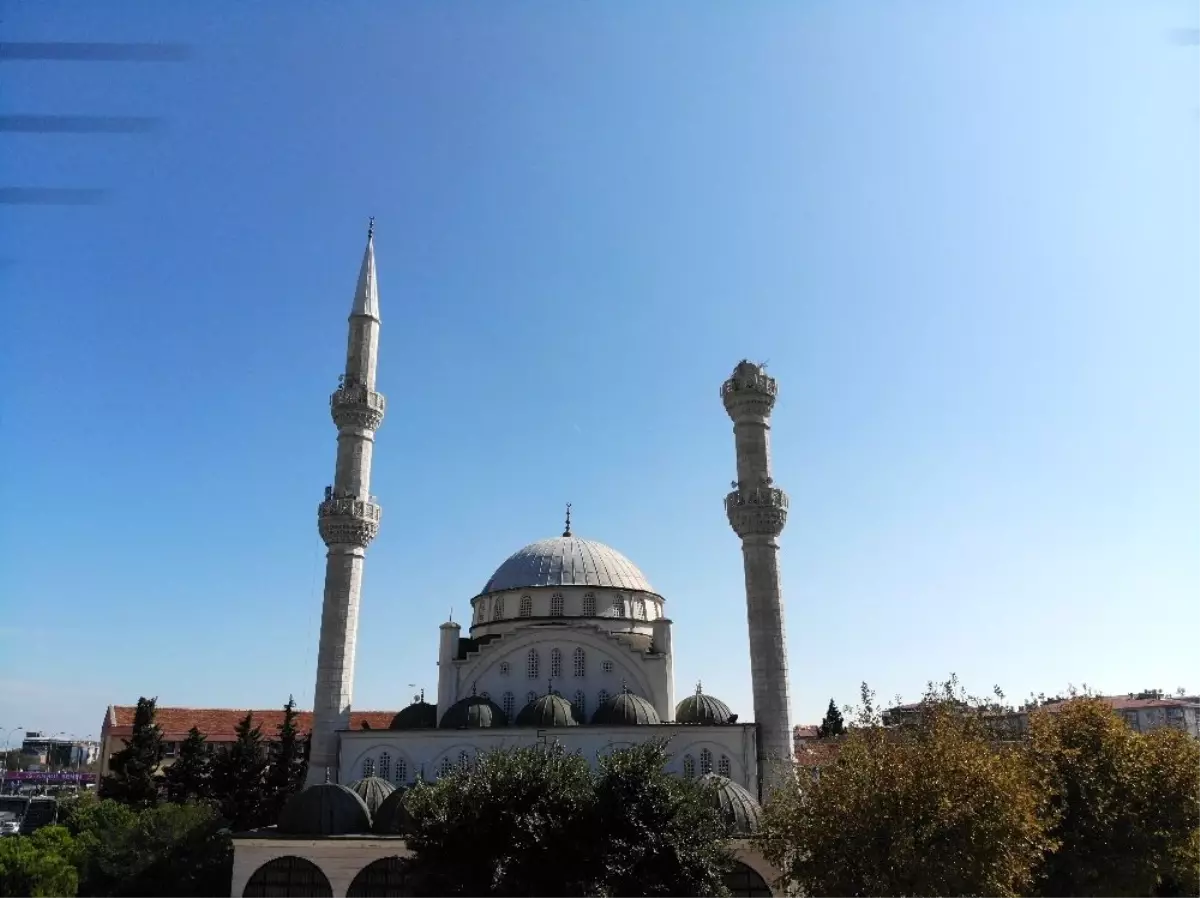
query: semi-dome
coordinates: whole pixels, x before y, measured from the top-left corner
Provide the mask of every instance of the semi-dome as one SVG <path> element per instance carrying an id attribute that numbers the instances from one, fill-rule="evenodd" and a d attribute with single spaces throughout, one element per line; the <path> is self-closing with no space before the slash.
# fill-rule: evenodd
<path id="1" fill-rule="evenodd" d="M 675 719 L 678 724 L 723 725 L 735 723 L 738 715 L 733 714 L 725 703 L 714 697 L 703 693 L 701 686 L 697 684 L 696 692 L 679 703 L 676 709 Z"/>
<path id="2" fill-rule="evenodd" d="M 425 729 L 437 728 L 437 713 L 436 706 L 421 699 L 404 708 L 394 716 L 389 726 L 390 730 Z"/>
<path id="3" fill-rule="evenodd" d="M 627 691 L 623 691 L 602 703 L 597 709 L 592 718 L 592 724 L 608 726 L 651 725 L 661 724 L 661 720 L 655 708 L 648 700 Z"/>
<path id="4" fill-rule="evenodd" d="M 411 815 L 405 803 L 407 790 L 401 787 L 396 789 L 386 797 L 375 813 L 373 819 L 373 832 L 379 835 L 402 835 L 408 832 L 412 819 Z"/>
<path id="5" fill-rule="evenodd" d="M 573 706 L 562 696 L 555 694 L 547 694 L 536 699 L 525 706 L 518 714 L 515 721 L 517 726 L 544 728 L 578 726 Z"/>
<path id="6" fill-rule="evenodd" d="M 730 835 L 748 837 L 757 832 L 761 823 L 762 809 L 758 802 L 745 788 L 726 777 L 710 772 L 700 777 L 699 782 L 710 787 L 707 791 L 713 807 L 717 809 L 730 828 Z"/>
<path id="7" fill-rule="evenodd" d="M 441 719 L 440 728 L 447 729 L 481 728 L 502 727 L 508 724 L 507 717 L 501 708 L 483 696 L 473 695 L 458 701 L 447 710 Z"/>
<path id="8" fill-rule="evenodd" d="M 395 790 L 395 786 L 387 780 L 377 776 L 368 776 L 350 784 L 349 788 L 362 798 L 370 813 L 374 816 L 385 799 Z"/>
<path id="9" fill-rule="evenodd" d="M 340 835 L 369 832 L 371 828 L 370 812 L 362 798 L 355 792 L 343 785 L 332 783 L 325 783 L 311 786 L 291 796 L 285 805 L 279 819 L 277 828 L 280 833 L 300 835 Z"/>
<path id="10" fill-rule="evenodd" d="M 603 543 L 571 536 L 562 536 L 535 542 L 517 551 L 501 564 L 481 591 L 487 593 L 512 589 L 552 586 L 589 586 L 655 593 L 653 589 L 640 570 L 625 556 Z"/>

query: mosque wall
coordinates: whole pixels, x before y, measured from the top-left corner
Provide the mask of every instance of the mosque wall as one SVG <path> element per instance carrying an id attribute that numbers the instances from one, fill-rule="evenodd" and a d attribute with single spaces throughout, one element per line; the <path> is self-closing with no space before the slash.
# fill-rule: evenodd
<path id="1" fill-rule="evenodd" d="M 607 752 L 665 737 L 671 757 L 667 770 L 680 776 L 698 776 L 711 771 L 727 777 L 754 795 L 759 791 L 754 724 L 714 726 L 664 724 L 656 726 L 602 727 L 584 726 L 544 729 L 514 727 L 454 730 L 362 730 L 341 732 L 338 782 L 349 783 L 368 775 L 377 775 L 401 785 L 423 777 L 430 782 L 452 769 L 472 762 L 478 753 L 489 749 L 523 747 L 557 741 L 569 752 L 579 751 L 594 767 Z"/>

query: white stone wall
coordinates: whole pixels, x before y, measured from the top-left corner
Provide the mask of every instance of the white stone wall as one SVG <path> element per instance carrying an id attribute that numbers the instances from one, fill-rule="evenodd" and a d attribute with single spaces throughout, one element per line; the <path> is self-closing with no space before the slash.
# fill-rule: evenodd
<path id="1" fill-rule="evenodd" d="M 280 857 L 293 856 L 305 858 L 321 869 L 330 883 L 333 896 L 346 896 L 354 877 L 364 868 L 374 861 L 388 857 L 407 857 L 412 855 L 402 839 L 365 836 L 322 838 L 295 838 L 274 835 L 262 838 L 242 837 L 234 839 L 234 861 L 230 892 L 231 898 L 241 898 L 253 873 L 269 861 Z"/>
<path id="2" fill-rule="evenodd" d="M 664 598 L 653 593 L 594 586 L 558 586 L 521 588 L 476 596 L 472 601 L 471 635 L 476 637 L 494 632 L 505 632 L 513 622 L 546 618 L 584 618 L 616 621 L 623 628 L 664 617 Z M 558 613 L 556 596 L 562 596 L 562 611 Z"/>
<path id="3" fill-rule="evenodd" d="M 712 771 L 724 774 L 758 796 L 758 776 L 754 724 L 740 724 L 727 726 L 662 725 L 658 726 L 604 727 L 582 726 L 543 730 L 513 727 L 490 729 L 385 731 L 361 730 L 341 732 L 339 782 L 347 784 L 363 777 L 367 769 L 380 776 L 385 753 L 388 778 L 394 782 L 410 783 L 423 776 L 430 781 L 436 779 L 445 762 L 454 765 L 472 761 L 479 752 L 494 748 L 526 746 L 558 740 L 568 751 L 578 751 L 594 765 L 602 755 L 616 748 L 629 747 L 654 738 L 669 738 L 668 749 L 672 756 L 667 770 L 684 776 L 689 756 L 695 762 L 694 773 L 699 776 L 704 758 L 711 759 Z"/>

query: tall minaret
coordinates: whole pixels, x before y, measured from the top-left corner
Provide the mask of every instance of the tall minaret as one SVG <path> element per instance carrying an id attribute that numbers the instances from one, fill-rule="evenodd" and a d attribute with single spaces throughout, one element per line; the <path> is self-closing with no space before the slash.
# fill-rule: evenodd
<path id="1" fill-rule="evenodd" d="M 325 489 L 325 497 L 318 507 L 318 530 L 328 549 L 315 691 L 313 724 L 306 786 L 337 780 L 338 730 L 349 729 L 358 616 L 366 548 L 378 532 L 382 509 L 369 493 L 374 437 L 385 413 L 385 397 L 375 390 L 380 323 L 378 290 L 373 241 L 374 218 L 371 221 L 349 321 L 349 335 L 345 371 L 330 399 L 332 418 L 339 431 L 334 485 Z"/>
<path id="2" fill-rule="evenodd" d="M 738 479 L 725 501 L 729 523 L 742 540 L 754 708 L 762 798 L 791 775 L 793 755 L 785 630 L 778 558 L 778 538 L 786 522 L 788 497 L 772 483 L 770 457 L 770 417 L 777 395 L 776 381 L 766 374 L 762 366 L 743 360 L 722 387 L 721 394 L 725 407 L 734 424 Z"/>

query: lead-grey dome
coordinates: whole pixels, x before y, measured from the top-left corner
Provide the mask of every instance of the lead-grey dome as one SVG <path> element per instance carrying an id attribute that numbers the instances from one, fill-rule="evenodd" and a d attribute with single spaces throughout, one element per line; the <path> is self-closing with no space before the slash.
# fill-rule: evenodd
<path id="1" fill-rule="evenodd" d="M 349 784 L 349 788 L 362 798 L 372 816 L 376 814 L 385 799 L 395 790 L 395 786 L 387 780 L 376 776 L 369 776 Z"/>
<path id="2" fill-rule="evenodd" d="M 760 828 L 762 811 L 761 806 L 745 788 L 726 777 L 713 773 L 708 773 L 698 779 L 701 784 L 710 787 L 709 800 L 730 827 L 731 835 L 746 837 L 753 835 Z"/>
<path id="3" fill-rule="evenodd" d="M 704 694 L 699 684 L 694 695 L 688 697 L 679 703 L 676 709 L 675 719 L 678 724 L 723 725 L 736 723 L 737 717 L 724 702 L 712 696 Z"/>
<path id="4" fill-rule="evenodd" d="M 655 593 L 642 573 L 629 559 L 605 544 L 572 536 L 565 536 L 542 540 L 526 546 L 509 557 L 494 573 L 481 592 L 486 593 L 520 588 L 554 586 L 592 586 Z"/>
<path id="5" fill-rule="evenodd" d="M 566 699 L 556 694 L 547 694 L 535 699 L 524 707 L 516 717 L 515 724 L 520 727 L 552 728 L 574 726 L 578 725 L 575 709 Z"/>
<path id="6" fill-rule="evenodd" d="M 369 809 L 361 797 L 346 786 L 332 783 L 311 785 L 290 797 L 284 807 L 279 819 L 277 828 L 280 833 L 303 835 L 340 835 L 371 832 L 371 821 Z"/>
<path id="7" fill-rule="evenodd" d="M 657 711 L 649 701 L 635 694 L 624 691 L 608 699 L 599 706 L 592 717 L 592 724 L 608 726 L 652 725 L 659 725 L 661 721 Z"/>

